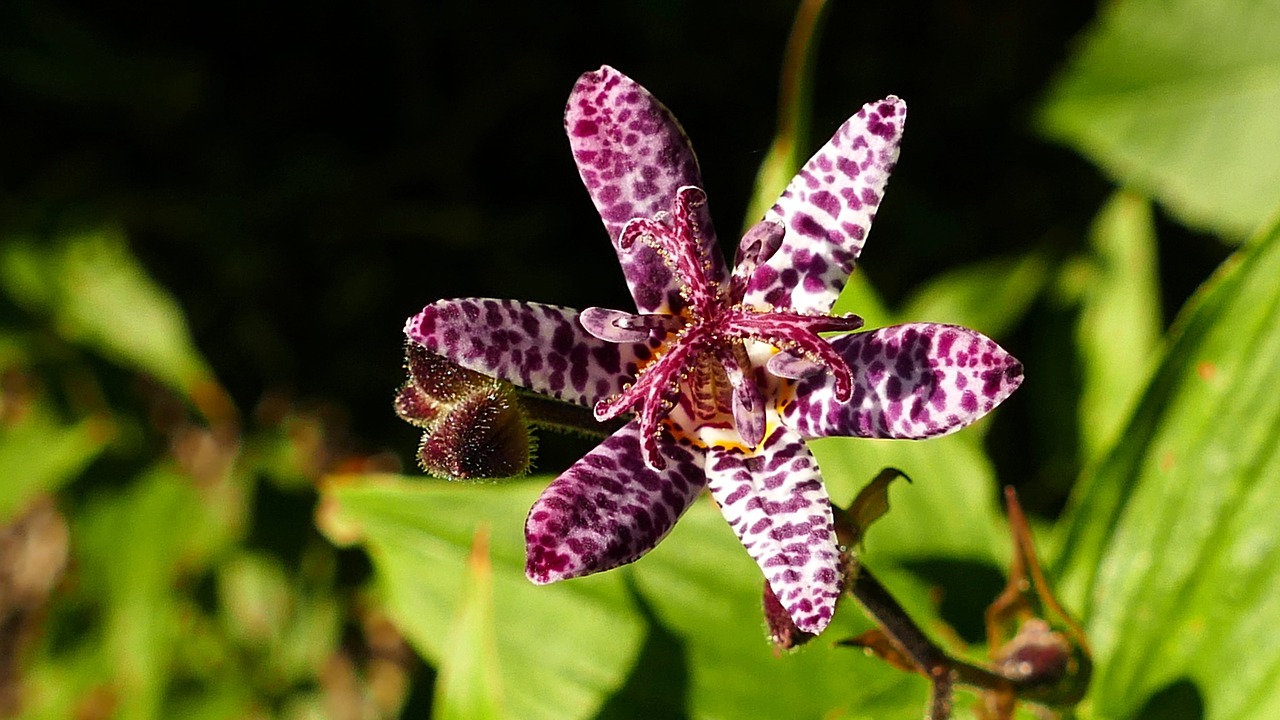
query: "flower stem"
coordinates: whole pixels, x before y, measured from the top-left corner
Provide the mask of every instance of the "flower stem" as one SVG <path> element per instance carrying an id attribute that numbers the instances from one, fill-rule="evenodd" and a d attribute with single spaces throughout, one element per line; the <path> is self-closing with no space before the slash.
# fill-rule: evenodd
<path id="1" fill-rule="evenodd" d="M 878 579 L 865 566 L 858 569 L 851 590 L 853 595 L 879 624 L 882 631 L 898 650 L 910 660 L 930 681 L 932 689 L 927 720 L 945 720 L 951 716 L 953 686 L 958 683 L 994 691 L 1002 694 L 1014 691 L 1014 682 L 990 670 L 952 657 L 931 641 Z"/>
<path id="2" fill-rule="evenodd" d="M 626 418 L 603 422 L 596 421 L 591 409 L 530 393 L 520 393 L 520 404 L 529 423 L 538 428 L 578 434 L 601 439 L 608 437 L 621 428 Z"/>

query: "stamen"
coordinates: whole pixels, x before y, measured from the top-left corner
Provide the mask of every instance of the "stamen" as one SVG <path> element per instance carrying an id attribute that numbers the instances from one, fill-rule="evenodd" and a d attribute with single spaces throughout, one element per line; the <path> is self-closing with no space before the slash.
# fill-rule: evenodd
<path id="1" fill-rule="evenodd" d="M 788 350 L 782 350 L 770 358 L 767 362 L 766 368 L 772 374 L 779 377 L 798 380 L 817 374 L 825 370 L 825 366 L 801 355 L 796 354 Z"/>
<path id="2" fill-rule="evenodd" d="M 786 232 L 781 222 L 765 221 L 754 225 L 741 240 L 732 277 L 728 278 L 709 238 L 713 235 L 705 212 L 706 193 L 694 185 L 678 188 L 671 212 L 627 221 L 616 241 L 622 251 L 631 251 L 638 242 L 652 249 L 674 276 L 674 284 L 684 302 L 679 315 L 638 315 L 600 308 L 589 308 L 580 314 L 581 325 L 594 337 L 611 342 L 645 343 L 660 339 L 654 358 L 640 368 L 633 384 L 595 405 L 594 416 L 602 422 L 633 411 L 637 416 L 643 457 L 652 469 L 666 464 L 659 451 L 665 423 L 677 434 L 710 427 L 732 429 L 749 449 L 759 447 L 767 430 L 767 400 L 757 378 L 766 370 L 779 377 L 796 379 L 826 370 L 834 375 L 834 395 L 843 402 L 852 397 L 853 375 L 846 361 L 820 333 L 856 331 L 864 322 L 855 315 L 830 316 L 787 309 L 762 310 L 742 304 L 744 292 L 756 270 L 779 252 Z M 761 370 L 743 344 L 747 339 L 779 349 Z M 667 418 L 675 410 L 681 418 Z"/>
<path id="3" fill-rule="evenodd" d="M 665 334 L 679 329 L 683 324 L 683 319 L 677 316 L 657 315 L 636 315 L 606 308 L 592 307 L 584 310 L 579 316 L 579 322 L 588 333 L 595 337 L 608 342 L 621 343 L 637 343 L 649 340 L 653 332 L 659 331 Z"/>
<path id="4" fill-rule="evenodd" d="M 820 364 L 830 370 L 834 377 L 834 393 L 838 401 L 847 402 L 852 396 L 852 373 L 847 363 L 831 344 L 815 333 L 825 331 L 851 329 L 861 327 L 862 319 L 851 315 L 835 317 L 806 315 L 792 311 L 773 311 L 765 313 L 733 313 L 727 325 L 728 331 L 740 337 L 761 341 L 781 349 L 790 350 L 812 362 Z"/>
<path id="5" fill-rule="evenodd" d="M 697 210 L 706 204 L 706 192 L 695 186 L 683 186 L 677 190 L 669 225 L 666 216 L 660 214 L 653 219 L 633 218 L 624 225 L 617 242 L 620 249 L 630 251 L 637 241 L 651 247 L 668 267 L 680 280 L 680 295 L 694 311 L 704 316 L 710 313 L 721 295 L 723 278 L 715 271 L 721 264 L 709 254 L 715 250 L 704 240 Z"/>
<path id="6" fill-rule="evenodd" d="M 730 297 L 739 302 L 743 296 L 752 276 L 759 265 L 763 264 L 775 254 L 781 246 L 786 229 L 781 223 L 774 221 L 761 221 L 750 228 L 741 239 L 738 246 L 731 282 Z"/>
<path id="7" fill-rule="evenodd" d="M 766 427 L 765 405 L 763 396 L 754 376 L 754 370 L 744 348 L 740 342 L 734 342 L 727 346 L 720 346 L 717 353 L 732 388 L 732 414 L 735 426 L 744 443 L 753 450 L 763 439 Z"/>

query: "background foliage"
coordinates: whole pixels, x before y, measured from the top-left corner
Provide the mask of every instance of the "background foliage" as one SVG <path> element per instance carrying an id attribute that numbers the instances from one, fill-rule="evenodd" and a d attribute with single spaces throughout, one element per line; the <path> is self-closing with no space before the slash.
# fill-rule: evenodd
<path id="1" fill-rule="evenodd" d="M 566 151 L 559 114 L 574 77 L 607 61 L 641 81 L 677 113 L 696 145 L 722 228 L 732 227 L 861 102 L 895 92 L 912 104 L 902 156 L 855 281 L 840 302 L 875 326 L 903 320 L 959 321 L 996 337 L 1028 366 L 1028 382 L 993 418 L 956 436 L 920 444 L 827 439 L 815 447 L 835 499 L 843 504 L 884 465 L 902 467 L 916 482 L 892 488 L 892 511 L 870 532 L 865 561 L 944 645 L 983 658 L 981 610 L 999 592 L 1009 549 L 997 488 L 1013 483 L 1033 513 L 1059 594 L 1087 626 L 1098 666 L 1090 694 L 1075 713 L 1084 718 L 1255 718 L 1280 714 L 1280 560 L 1280 405 L 1267 390 L 1280 384 L 1280 124 L 1280 2 L 1119 0 L 1100 9 L 1018 3 L 830 4 L 808 49 L 814 73 L 782 94 L 777 80 L 796 3 L 618 2 L 585 8 L 566 3 L 323 2 L 300 9 L 243 3 L 98 5 L 14 0 L 0 12 L 0 715 L 30 718 L 338 718 L 919 717 L 925 682 L 828 642 L 870 627 L 855 605 L 844 605 L 828 635 L 798 653 L 777 658 L 763 639 L 757 571 L 709 502 L 697 504 L 658 550 L 625 570 L 541 588 L 523 579 L 522 516 L 547 479 L 590 445 L 586 439 L 543 436 L 538 478 L 493 485 L 447 484 L 413 471 L 416 431 L 393 418 L 389 400 L 400 379 L 402 319 L 435 298 L 475 294 L 580 306 L 626 306 L 621 276 Z"/>

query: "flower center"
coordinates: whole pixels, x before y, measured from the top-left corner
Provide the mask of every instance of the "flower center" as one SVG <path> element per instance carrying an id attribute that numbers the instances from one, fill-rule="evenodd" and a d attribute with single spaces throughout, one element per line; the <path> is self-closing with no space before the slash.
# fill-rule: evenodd
<path id="1" fill-rule="evenodd" d="M 697 443 L 702 428 L 725 428 L 734 431 L 744 446 L 755 449 L 765 437 L 768 407 L 776 398 L 768 397 L 766 370 L 783 378 L 795 378 L 826 369 L 834 374 L 836 399 L 846 401 L 852 396 L 852 375 L 846 362 L 818 332 L 857 330 L 863 321 L 855 315 L 834 316 L 810 314 L 784 308 L 758 309 L 744 305 L 741 299 L 755 269 L 777 251 L 783 240 L 783 226 L 765 221 L 750 229 L 740 243 L 733 275 L 727 276 L 713 237 L 704 237 L 697 215 L 707 200 L 703 189 L 688 185 L 677 190 L 673 211 L 650 218 L 633 218 L 623 228 L 617 242 L 624 253 L 640 243 L 653 249 L 673 273 L 686 306 L 677 314 L 632 314 L 600 308 L 588 308 L 579 316 L 584 329 L 599 339 L 621 343 L 660 341 L 652 358 L 622 392 L 599 402 L 594 409 L 597 420 L 608 420 L 630 411 L 638 413 L 645 461 L 656 470 L 666 466 L 658 447 L 665 423 Z M 757 352 L 758 342 L 786 352 L 777 354 Z M 679 420 L 671 414 L 679 406 Z"/>

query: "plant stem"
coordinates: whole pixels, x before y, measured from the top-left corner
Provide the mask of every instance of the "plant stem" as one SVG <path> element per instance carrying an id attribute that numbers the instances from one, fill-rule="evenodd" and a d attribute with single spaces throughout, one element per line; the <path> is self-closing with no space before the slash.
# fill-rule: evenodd
<path id="1" fill-rule="evenodd" d="M 1012 693 L 1016 687 L 1012 681 L 990 670 L 951 656 L 931 641 L 877 578 L 865 566 L 858 569 L 851 588 L 852 594 L 879 624 L 884 634 L 930 681 L 932 689 L 928 720 L 945 720 L 950 717 L 953 685 L 959 683 L 1001 693 Z"/>
<path id="2" fill-rule="evenodd" d="M 520 397 L 520 405 L 529 423 L 538 428 L 574 433 L 597 438 L 606 438 L 621 428 L 624 423 L 620 421 L 598 422 L 590 409 L 537 395 L 521 392 Z"/>

